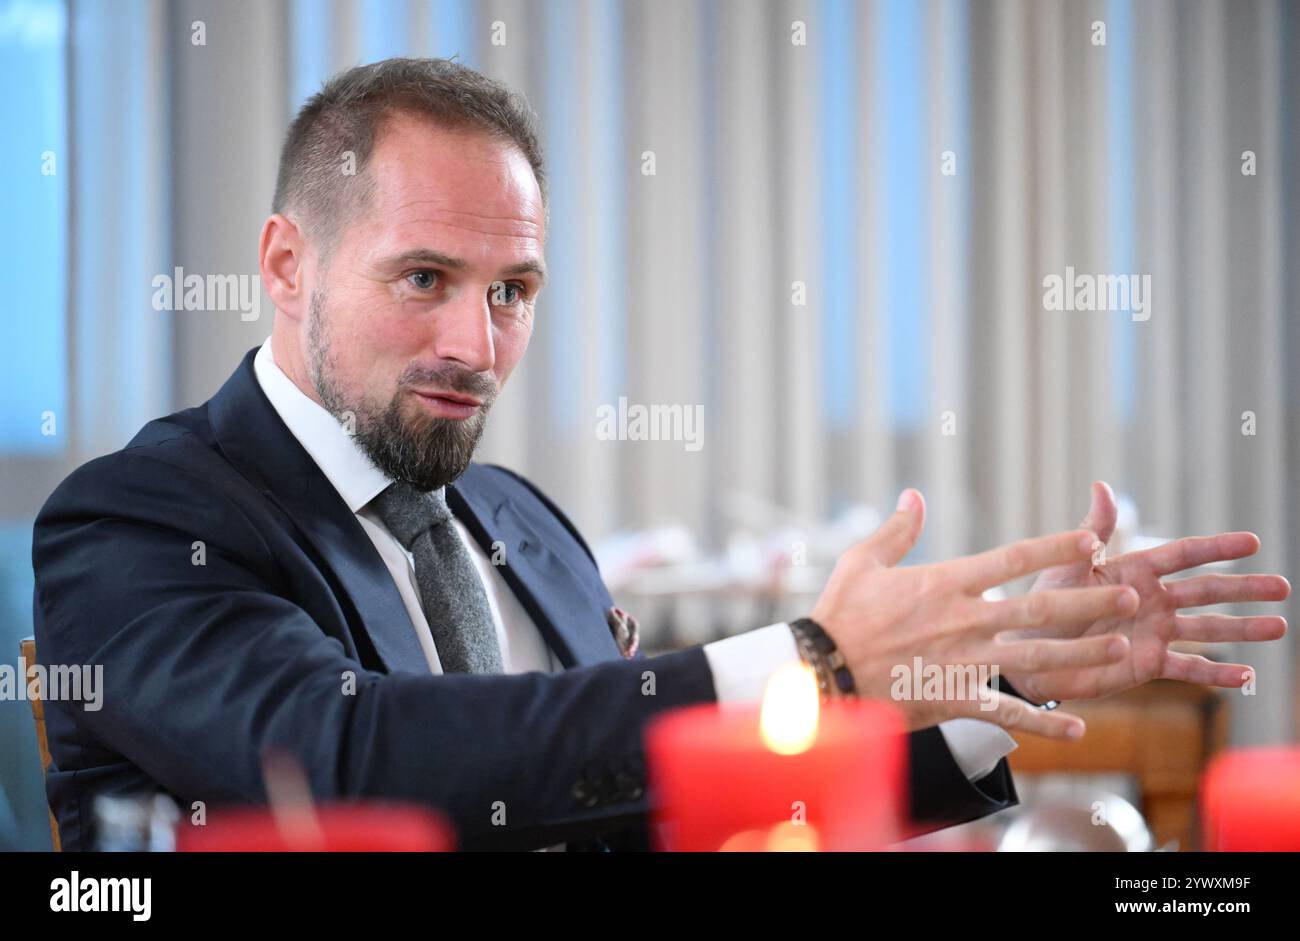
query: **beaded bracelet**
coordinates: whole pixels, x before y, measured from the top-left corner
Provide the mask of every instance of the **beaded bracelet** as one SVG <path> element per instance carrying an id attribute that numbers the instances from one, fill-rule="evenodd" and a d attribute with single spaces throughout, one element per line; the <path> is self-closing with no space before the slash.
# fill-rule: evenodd
<path id="1" fill-rule="evenodd" d="M 834 641 L 816 622 L 808 618 L 801 618 L 789 623 L 795 637 L 802 659 L 812 667 L 816 675 L 822 699 L 857 697 L 856 684 L 844 658 Z"/>

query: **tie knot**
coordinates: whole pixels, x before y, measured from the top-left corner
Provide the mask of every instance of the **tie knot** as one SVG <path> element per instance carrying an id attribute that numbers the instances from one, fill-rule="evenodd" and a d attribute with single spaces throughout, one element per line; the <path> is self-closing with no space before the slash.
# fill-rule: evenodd
<path id="1" fill-rule="evenodd" d="M 452 516 L 444 497 L 444 487 L 432 492 L 422 492 L 403 482 L 393 482 L 371 502 L 376 511 L 392 535 L 409 551 L 418 537 L 446 521 Z"/>

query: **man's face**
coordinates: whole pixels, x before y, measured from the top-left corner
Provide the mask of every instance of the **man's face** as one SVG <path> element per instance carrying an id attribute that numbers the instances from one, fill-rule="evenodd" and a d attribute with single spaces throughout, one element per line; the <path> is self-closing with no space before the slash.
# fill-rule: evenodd
<path id="1" fill-rule="evenodd" d="M 430 491 L 457 478 L 468 465 L 493 401 L 525 351 L 531 332 L 536 298 L 544 279 L 544 211 L 539 189 L 527 158 L 514 146 L 480 133 L 444 130 L 418 118 L 397 117 L 384 125 L 367 170 L 373 181 L 372 199 L 352 218 L 346 218 L 325 270 L 315 269 L 306 328 L 307 369 L 321 401 L 336 418 L 354 420 L 356 440 L 382 472 Z"/>

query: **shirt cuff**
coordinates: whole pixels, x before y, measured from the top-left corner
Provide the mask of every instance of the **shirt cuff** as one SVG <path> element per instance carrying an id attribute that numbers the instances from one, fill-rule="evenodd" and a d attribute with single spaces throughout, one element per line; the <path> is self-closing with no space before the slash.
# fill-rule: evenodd
<path id="1" fill-rule="evenodd" d="M 760 702 L 764 693 L 768 679 L 779 667 L 791 662 L 801 662 L 794 636 L 787 623 L 781 622 L 703 645 L 703 649 L 712 672 L 717 701 L 723 703 Z"/>
<path id="2" fill-rule="evenodd" d="M 782 622 L 706 644 L 703 649 L 713 676 L 717 702 L 722 703 L 761 702 L 769 677 L 779 668 L 788 663 L 801 661 L 793 634 L 787 623 Z M 957 718 L 939 723 L 938 727 L 957 765 L 970 782 L 974 782 L 995 770 L 999 762 L 1018 746 L 1014 739 L 997 725 L 979 719 Z"/>
<path id="3" fill-rule="evenodd" d="M 1003 758 L 1018 746 L 1014 739 L 1001 727 L 987 721 L 963 717 L 940 722 L 938 726 L 957 765 L 970 782 L 974 782 L 992 772 Z"/>

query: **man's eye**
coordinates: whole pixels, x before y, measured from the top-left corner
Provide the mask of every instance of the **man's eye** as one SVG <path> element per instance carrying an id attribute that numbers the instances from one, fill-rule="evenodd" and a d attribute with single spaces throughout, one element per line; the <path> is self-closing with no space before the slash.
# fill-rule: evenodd
<path id="1" fill-rule="evenodd" d="M 497 306 L 511 306 L 519 302 L 523 297 L 523 286 L 516 282 L 504 282 L 496 281 L 491 288 L 491 299 L 493 304 Z"/>
<path id="2" fill-rule="evenodd" d="M 426 270 L 422 270 L 410 273 L 407 277 L 407 281 L 420 290 L 430 290 L 436 285 L 437 277 L 437 272 Z"/>

